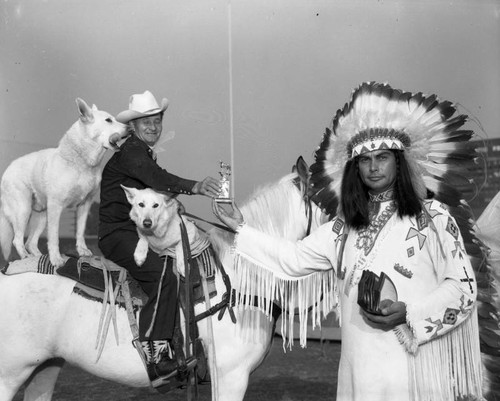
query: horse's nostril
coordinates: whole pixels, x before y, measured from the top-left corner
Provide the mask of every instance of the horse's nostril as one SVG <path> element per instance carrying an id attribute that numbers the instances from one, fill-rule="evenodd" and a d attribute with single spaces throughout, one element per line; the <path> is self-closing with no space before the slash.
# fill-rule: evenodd
<path id="1" fill-rule="evenodd" d="M 146 228 L 151 228 L 152 224 L 152 223 L 151 219 L 145 219 L 143 222 L 143 226 Z"/>

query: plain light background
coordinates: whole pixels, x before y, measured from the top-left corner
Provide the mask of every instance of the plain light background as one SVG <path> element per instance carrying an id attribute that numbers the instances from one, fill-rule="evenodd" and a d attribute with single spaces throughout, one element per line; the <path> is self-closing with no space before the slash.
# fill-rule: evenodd
<path id="1" fill-rule="evenodd" d="M 55 147 L 64 133 L 79 116 L 74 98 L 79 97 L 114 115 L 127 108 L 129 95 L 149 89 L 159 99 L 166 97 L 171 101 L 164 120 L 165 140 L 160 143 L 159 163 L 173 173 L 187 178 L 200 179 L 208 175 L 218 177 L 218 160 L 233 162 L 236 201 L 241 202 L 261 184 L 274 181 L 288 173 L 300 154 L 311 164 L 314 152 L 337 109 L 349 100 L 351 91 L 363 81 L 383 81 L 399 89 L 430 94 L 458 103 L 476 122 L 472 127 L 483 137 L 500 137 L 500 1 L 490 0 L 407 0 L 233 0 L 2 0 L 0 8 L 0 173 L 17 157 L 42 148 Z M 190 212 L 212 219 L 209 198 L 194 196 L 181 199 Z"/>

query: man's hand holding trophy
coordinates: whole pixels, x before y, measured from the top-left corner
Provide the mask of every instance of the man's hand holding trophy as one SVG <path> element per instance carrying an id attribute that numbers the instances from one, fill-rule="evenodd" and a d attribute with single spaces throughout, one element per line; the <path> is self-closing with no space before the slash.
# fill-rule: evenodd
<path id="1" fill-rule="evenodd" d="M 220 180 L 220 190 L 219 195 L 214 199 L 218 203 L 232 203 L 233 199 L 231 195 L 231 188 L 230 181 L 229 177 L 231 176 L 231 167 L 229 164 L 219 161 L 220 169 L 219 173 L 221 177 Z"/>
<path id="2" fill-rule="evenodd" d="M 242 213 L 234 202 L 234 199 L 232 195 L 229 177 L 231 176 L 231 166 L 228 164 L 220 161 L 220 171 L 219 173 L 221 177 L 220 182 L 220 191 L 218 196 L 213 199 L 212 208 L 215 215 L 228 227 L 235 232 L 244 224 L 244 219 Z M 223 206 L 225 204 L 231 205 L 225 210 Z"/>

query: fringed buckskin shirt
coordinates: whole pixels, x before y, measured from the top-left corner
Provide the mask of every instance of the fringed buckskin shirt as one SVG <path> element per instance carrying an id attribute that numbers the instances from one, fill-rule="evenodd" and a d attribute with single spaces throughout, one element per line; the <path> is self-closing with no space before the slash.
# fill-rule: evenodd
<path id="1" fill-rule="evenodd" d="M 424 211 L 416 218 L 398 217 L 393 200 L 383 200 L 373 205 L 370 226 L 360 231 L 348 230 L 340 217 L 326 223 L 301 241 L 294 243 L 262 233 L 245 224 L 238 231 L 235 248 L 240 257 L 248 260 L 264 269 L 270 270 L 280 277 L 306 277 L 314 272 L 334 269 L 337 279 L 336 292 L 341 330 L 341 356 L 338 375 L 337 401 L 429 401 L 454 400 L 460 396 L 470 396 L 481 400 L 481 367 L 477 318 L 475 304 L 477 291 L 475 277 L 456 222 L 443 205 L 433 200 L 424 201 Z M 365 268 L 379 275 L 382 271 L 391 278 L 398 292 L 398 299 L 407 305 L 406 323 L 391 330 L 384 330 L 364 320 L 357 302 L 358 290 L 357 285 Z"/>

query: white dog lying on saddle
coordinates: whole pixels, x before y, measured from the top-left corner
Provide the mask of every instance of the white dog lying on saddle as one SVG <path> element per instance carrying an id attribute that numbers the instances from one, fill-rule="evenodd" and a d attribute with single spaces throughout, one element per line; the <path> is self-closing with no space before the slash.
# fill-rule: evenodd
<path id="1" fill-rule="evenodd" d="M 134 254 L 134 258 L 138 266 L 142 265 L 147 257 L 148 247 L 160 255 L 168 255 L 177 258 L 177 268 L 180 274 L 184 275 L 184 261 L 182 247 L 180 225 L 183 220 L 185 225 L 189 242 L 193 256 L 198 254 L 209 245 L 208 239 L 201 234 L 193 222 L 182 219 L 178 212 L 180 204 L 173 196 L 157 192 L 151 189 L 139 189 L 122 186 L 131 205 L 130 217 L 136 225 L 139 238 Z"/>
<path id="2" fill-rule="evenodd" d="M 47 225 L 48 250 L 51 263 L 57 267 L 63 265 L 64 260 L 59 251 L 59 225 L 62 209 L 77 205 L 76 240 L 76 248 L 79 255 L 92 255 L 84 240 L 84 235 L 87 217 L 94 197 L 100 185 L 102 170 L 102 163 L 107 149 L 118 149 L 117 142 L 126 137 L 126 125 L 118 122 L 107 112 L 98 110 L 94 104 L 91 109 L 82 99 L 76 98 L 80 117 L 61 139 L 57 148 L 45 149 L 25 155 L 13 161 L 4 172 L 0 186 L 1 196 L 0 219 L 0 241 L 4 258 L 9 259 L 12 242 L 20 257 L 24 258 L 30 255 L 40 255 L 38 240 Z M 28 238 L 25 247 L 24 238 L 29 223 Z"/>

